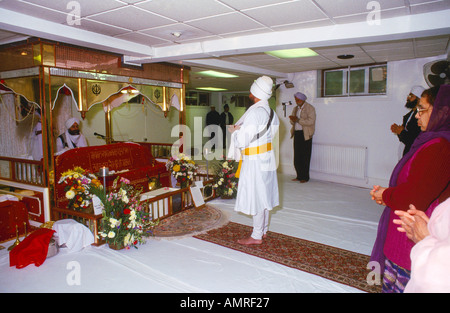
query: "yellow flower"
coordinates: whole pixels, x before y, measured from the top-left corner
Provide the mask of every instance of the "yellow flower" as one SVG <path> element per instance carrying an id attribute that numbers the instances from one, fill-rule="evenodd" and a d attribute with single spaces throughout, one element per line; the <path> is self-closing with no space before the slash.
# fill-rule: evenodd
<path id="1" fill-rule="evenodd" d="M 180 169 L 180 165 L 177 164 L 173 166 L 173 170 L 174 172 L 178 172 Z"/>

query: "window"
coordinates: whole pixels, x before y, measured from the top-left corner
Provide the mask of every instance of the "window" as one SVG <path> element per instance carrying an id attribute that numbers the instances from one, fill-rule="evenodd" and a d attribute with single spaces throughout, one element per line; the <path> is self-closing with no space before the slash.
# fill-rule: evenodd
<path id="1" fill-rule="evenodd" d="M 186 105 L 197 106 L 210 106 L 210 95 L 209 93 L 193 91 L 187 91 L 186 94 Z"/>
<path id="2" fill-rule="evenodd" d="M 345 68 L 324 70 L 322 72 L 322 97 L 347 96 L 374 95 L 386 94 L 387 70 L 386 64 L 376 64 L 378 65 L 357 66 Z"/>
<path id="3" fill-rule="evenodd" d="M 231 102 L 235 104 L 235 107 L 248 107 L 250 103 L 250 100 L 248 94 L 244 95 L 240 95 L 236 94 L 232 96 L 231 101 Z"/>

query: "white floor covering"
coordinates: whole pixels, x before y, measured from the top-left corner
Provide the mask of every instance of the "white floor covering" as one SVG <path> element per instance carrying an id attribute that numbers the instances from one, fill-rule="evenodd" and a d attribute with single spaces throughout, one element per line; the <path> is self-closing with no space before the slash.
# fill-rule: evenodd
<path id="1" fill-rule="evenodd" d="M 310 274 L 194 238 L 172 240 L 158 240 L 152 239 L 137 249 L 114 251 L 104 245 L 100 247 L 90 247 L 76 253 L 68 253 L 61 249 L 58 255 L 48 259 L 39 267 L 32 265 L 19 269 L 9 266 L 9 255 L 6 249 L 0 250 L 0 293 L 17 292 L 56 292 L 60 293 L 127 292 L 172 293 L 360 293 L 363 291 Z M 269 230 L 369 255 L 375 239 L 378 222 L 383 208 L 370 200 L 368 189 L 312 180 L 305 184 L 291 181 L 291 176 L 279 174 L 280 207 L 273 210 Z M 234 201 L 217 199 L 209 203 L 229 213 L 231 221 L 251 226 L 251 217 L 233 211 Z M 8 247 L 13 241 L 2 245 Z"/>

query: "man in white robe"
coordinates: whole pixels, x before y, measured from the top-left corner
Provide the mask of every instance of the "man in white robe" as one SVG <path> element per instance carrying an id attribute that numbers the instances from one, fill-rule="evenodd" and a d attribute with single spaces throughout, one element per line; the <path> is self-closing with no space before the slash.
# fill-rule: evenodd
<path id="1" fill-rule="evenodd" d="M 84 147 L 88 146 L 86 139 L 84 135 L 80 133 L 79 127 L 80 123 L 79 119 L 75 118 L 71 118 L 66 121 L 65 125 L 67 130 L 59 136 L 56 141 L 57 149 L 57 154 L 64 152 L 67 150 L 79 147 Z"/>
<path id="2" fill-rule="evenodd" d="M 276 168 L 276 162 L 272 142 L 279 125 L 278 116 L 269 108 L 268 100 L 271 96 L 273 83 L 272 79 L 266 76 L 262 76 L 255 81 L 250 90 L 250 99 L 253 103 L 235 125 L 229 127 L 230 132 L 232 133 L 228 157 L 237 160 L 241 161 L 238 171 L 239 181 L 235 210 L 253 216 L 253 231 L 250 237 L 237 240 L 241 244 L 261 244 L 268 230 L 269 218 L 269 211 L 279 205 L 279 198 Z"/>

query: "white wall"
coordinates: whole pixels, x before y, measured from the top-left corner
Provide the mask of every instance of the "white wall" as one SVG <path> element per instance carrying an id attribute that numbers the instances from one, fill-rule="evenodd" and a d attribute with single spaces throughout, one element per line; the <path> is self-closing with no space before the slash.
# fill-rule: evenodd
<path id="1" fill-rule="evenodd" d="M 349 181 L 343 178 L 328 177 L 329 180 L 369 187 L 375 184 L 387 186 L 392 170 L 400 158 L 403 147 L 397 137 L 391 133 L 390 128 L 391 123 L 401 123 L 403 115 L 408 112 L 404 105 L 408 94 L 412 86 L 419 85 L 428 88 L 423 76 L 423 65 L 434 60 L 445 58 L 444 56 L 435 58 L 425 58 L 393 62 L 388 63 L 388 79 L 387 94 L 382 96 L 336 97 L 322 98 L 318 96 L 317 86 L 318 82 L 317 71 L 302 72 L 290 75 L 289 79 L 296 87 L 291 89 L 280 88 L 277 94 L 277 112 L 281 122 L 280 133 L 280 172 L 289 173 L 294 173 L 293 160 L 292 141 L 289 134 L 290 126 L 288 118 L 284 117 L 281 103 L 290 100 L 295 103 L 293 94 L 299 90 L 309 96 L 307 101 L 315 106 L 317 115 L 316 126 L 316 132 L 313 138 L 313 142 L 319 143 L 364 146 L 368 147 L 368 182 L 357 182 Z M 294 105 L 287 107 L 287 117 L 289 115 Z M 311 178 L 319 178 L 318 174 L 311 173 Z"/>
<path id="2" fill-rule="evenodd" d="M 317 71 L 312 71 L 290 74 L 289 79 L 296 87 L 289 89 L 281 86 L 270 101 L 272 107 L 276 107 L 276 111 L 280 120 L 279 143 L 279 172 L 294 175 L 292 142 L 290 138 L 288 117 L 294 106 L 288 104 L 285 118 L 281 102 L 291 101 L 294 105 L 293 94 L 298 91 L 304 92 L 308 97 L 308 101 L 315 106 L 317 115 L 316 130 L 313 141 L 317 143 L 364 146 L 368 147 L 368 181 L 356 181 L 338 177 L 325 177 L 316 173 L 311 173 L 312 178 L 328 180 L 370 188 L 373 184 L 388 185 L 389 177 L 401 154 L 403 146 L 391 132 L 389 127 L 393 123 L 401 123 L 403 115 L 407 113 L 404 104 L 412 86 L 419 85 L 428 88 L 423 76 L 423 64 L 446 57 L 425 58 L 393 62 L 388 62 L 388 90 L 387 95 L 331 98 L 322 98 L 317 95 L 318 83 Z M 178 123 L 178 111 L 172 108 L 168 117 L 164 118 L 158 108 L 147 108 L 143 111 L 140 105 L 122 105 L 123 107 L 113 115 L 113 134 L 115 139 L 142 141 L 145 137 L 150 142 L 174 142 L 178 139 L 170 135 L 171 128 Z M 210 139 L 203 135 L 206 114 L 210 109 L 206 107 L 188 106 L 186 110 L 187 126 L 192 130 L 202 131 L 200 142 L 196 142 L 199 150 Z M 93 132 L 104 129 L 104 113 L 100 112 L 92 112 L 82 123 L 82 131 L 87 135 L 91 145 L 104 143 L 92 136 Z M 243 108 L 237 108 L 230 101 L 232 93 L 212 93 L 212 102 L 219 113 L 223 111 L 223 103 L 228 103 L 236 122 L 246 110 Z M 135 122 L 137 115 L 139 122 Z"/>

